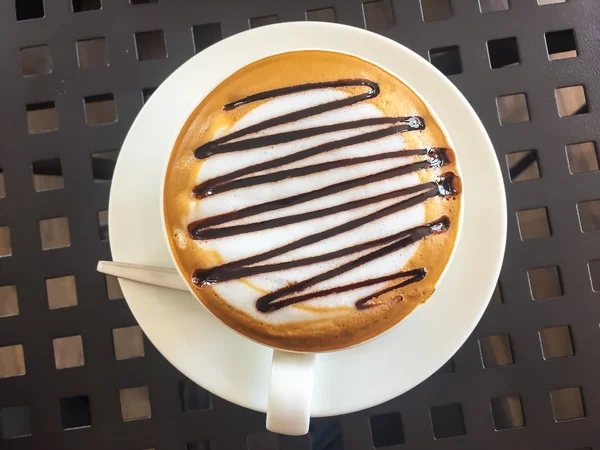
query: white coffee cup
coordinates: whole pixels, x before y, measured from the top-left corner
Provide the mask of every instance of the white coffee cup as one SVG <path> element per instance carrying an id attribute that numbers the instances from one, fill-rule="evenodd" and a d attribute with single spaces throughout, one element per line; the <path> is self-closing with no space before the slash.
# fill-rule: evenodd
<path id="1" fill-rule="evenodd" d="M 163 153 L 164 161 L 149 163 L 145 176 L 165 173 L 169 154 L 184 123 L 198 103 L 222 81 L 236 71 L 252 62 L 274 54 L 298 50 L 327 50 L 350 54 L 379 65 L 403 80 L 421 96 L 447 131 L 458 157 L 463 179 L 463 224 L 455 245 L 456 251 L 433 296 L 390 331 L 375 339 L 383 344 L 375 348 L 371 342 L 337 352 L 316 355 L 273 350 L 271 376 L 266 409 L 259 395 L 248 394 L 242 389 L 231 391 L 237 380 L 246 380 L 245 374 L 229 373 L 224 361 L 214 356 L 215 351 L 231 352 L 231 358 L 243 358 L 239 349 L 217 347 L 208 340 L 196 343 L 205 358 L 215 358 L 215 367 L 203 372 L 186 358 L 186 349 L 174 349 L 174 342 L 199 331 L 193 329 L 193 320 L 181 319 L 179 327 L 164 328 L 157 319 L 166 313 L 173 319 L 180 313 L 159 301 L 143 299 L 135 291 L 138 287 L 126 281 L 121 284 L 129 305 L 147 335 L 162 353 L 186 375 L 216 394 L 253 409 L 267 410 L 267 428 L 280 433 L 297 435 L 307 433 L 310 415 L 340 414 L 368 407 L 398 395 L 422 381 L 445 362 L 464 342 L 483 313 L 495 286 L 502 259 L 506 234 L 506 208 L 500 172 L 491 144 L 479 120 L 465 99 L 445 77 L 415 53 L 388 39 L 356 28 L 326 23 L 287 23 L 251 30 L 229 38 L 209 48 L 180 68 L 156 91 L 132 127 L 123 147 L 113 182 L 110 210 L 111 249 L 115 260 L 154 265 L 165 265 L 163 243 L 150 253 L 145 242 L 132 233 L 130 225 L 144 219 L 151 236 L 155 239 L 158 214 L 164 217 L 159 207 L 146 203 L 152 211 L 135 210 L 137 200 L 145 202 L 160 188 L 160 204 L 162 208 L 162 186 L 149 186 L 131 174 L 141 155 L 152 146 L 151 155 Z M 363 386 L 358 379 L 370 370 L 381 371 L 384 366 L 391 374 L 382 374 L 379 386 Z M 337 382 L 323 378 L 326 370 L 332 378 L 346 372 L 354 357 L 355 372 L 337 383 L 341 388 L 330 395 L 325 391 Z M 398 349 L 391 353 L 389 347 L 399 335 L 415 339 L 415 350 Z M 467 296 L 463 294 L 467 278 L 458 264 L 476 260 Z M 202 83 L 198 85 L 199 60 L 215 62 L 212 68 L 202 74 Z M 256 386 L 257 392 L 263 392 L 263 382 L 253 375 L 246 390 Z M 215 318 L 199 313 L 194 319 L 207 325 Z M 393 371 L 404 367 L 403 377 L 397 385 Z M 486 240 L 479 236 L 480 227 L 486 226 Z M 394 354 L 404 355 L 405 361 L 392 360 Z M 256 360 L 262 374 L 265 360 Z M 177 111 L 169 112 L 171 105 L 181 106 Z M 222 384 L 215 372 L 229 381 Z M 320 395 L 313 399 L 313 384 Z M 211 327 L 215 332 L 224 333 L 221 328 Z M 234 346 L 240 339 L 230 339 Z M 365 367 L 367 359 L 373 367 Z"/>

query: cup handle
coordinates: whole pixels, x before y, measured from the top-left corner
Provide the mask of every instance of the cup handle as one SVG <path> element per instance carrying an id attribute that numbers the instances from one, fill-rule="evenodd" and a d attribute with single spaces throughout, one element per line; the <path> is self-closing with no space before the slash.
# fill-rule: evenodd
<path id="1" fill-rule="evenodd" d="M 273 350 L 272 369 L 269 391 L 267 409 L 266 428 L 273 432 L 289 435 L 303 435 L 308 432 L 310 417 L 310 408 L 312 399 L 314 366 L 316 354 L 294 353 L 278 350 Z"/>

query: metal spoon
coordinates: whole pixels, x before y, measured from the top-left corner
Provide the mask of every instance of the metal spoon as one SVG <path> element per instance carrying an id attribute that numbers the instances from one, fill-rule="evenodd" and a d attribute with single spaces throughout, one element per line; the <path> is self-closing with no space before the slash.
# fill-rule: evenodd
<path id="1" fill-rule="evenodd" d="M 124 263 L 108 261 L 98 261 L 97 270 L 102 273 L 115 276 L 119 278 L 127 279 L 152 285 L 159 286 L 181 291 L 189 291 L 184 281 L 175 269 L 163 268 L 149 266 L 136 264 Z"/>

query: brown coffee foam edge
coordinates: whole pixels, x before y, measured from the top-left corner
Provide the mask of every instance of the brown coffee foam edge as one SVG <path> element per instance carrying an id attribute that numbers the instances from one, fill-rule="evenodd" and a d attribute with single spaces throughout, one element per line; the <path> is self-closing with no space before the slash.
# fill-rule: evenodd
<path id="1" fill-rule="evenodd" d="M 427 277 L 421 281 L 381 296 L 377 300 L 383 304 L 374 308 L 359 311 L 348 307 L 350 315 L 278 325 L 260 321 L 221 299 L 211 287 L 197 288 L 191 281 L 191 274 L 197 268 L 207 268 L 223 263 L 219 254 L 199 249 L 186 233 L 186 249 L 180 249 L 174 235 L 187 224 L 191 192 L 203 163 L 193 157 L 193 150 L 211 139 L 218 128 L 228 129 L 263 101 L 225 113 L 221 110 L 223 105 L 254 93 L 291 85 L 345 78 L 368 78 L 380 84 L 381 94 L 377 97 L 364 102 L 376 105 L 388 116 L 419 115 L 425 120 L 426 130 L 403 133 L 407 148 L 434 147 L 449 147 L 449 139 L 419 96 L 400 80 L 380 67 L 356 57 L 340 53 L 325 51 L 298 51 L 272 56 L 248 65 L 225 80 L 202 101 L 186 121 L 172 151 L 165 181 L 164 210 L 169 242 L 178 265 L 187 276 L 186 280 L 206 308 L 226 325 L 253 340 L 266 345 L 287 350 L 312 352 L 338 350 L 364 342 L 382 333 L 395 325 L 431 296 L 447 264 L 456 241 L 461 209 L 461 195 L 453 198 L 434 197 L 426 201 L 426 221 L 433 221 L 444 215 L 450 217 L 451 227 L 444 233 L 431 236 L 420 242 L 416 253 L 402 269 L 407 270 L 422 267 L 427 268 Z M 459 173 L 454 152 L 450 152 L 454 159 L 446 167 L 418 172 L 422 181 L 429 181 L 446 172 Z M 346 88 L 354 94 L 358 88 Z M 301 308 L 307 305 L 295 305 Z"/>

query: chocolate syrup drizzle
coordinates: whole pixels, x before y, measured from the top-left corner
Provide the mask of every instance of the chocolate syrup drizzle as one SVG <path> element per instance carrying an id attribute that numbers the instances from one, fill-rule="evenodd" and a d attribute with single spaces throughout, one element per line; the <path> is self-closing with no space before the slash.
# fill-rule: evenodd
<path id="1" fill-rule="evenodd" d="M 324 290 L 302 293 L 307 289 L 389 254 L 411 245 L 431 235 L 445 232 L 450 226 L 450 220 L 445 216 L 431 222 L 381 238 L 327 253 L 280 263 L 267 263 L 270 259 L 338 235 L 419 204 L 437 196 L 450 197 L 456 195 L 460 186 L 452 172 L 445 173 L 436 180 L 323 209 L 239 225 L 226 225 L 231 222 L 310 201 L 373 183 L 431 168 L 440 168 L 452 162 L 449 151 L 444 148 L 430 148 L 396 151 L 351 158 L 265 173 L 261 173 L 341 148 L 377 140 L 396 134 L 426 129 L 422 117 L 412 116 L 390 117 L 363 119 L 256 137 L 243 138 L 258 132 L 352 105 L 378 96 L 380 91 L 377 83 L 364 79 L 343 79 L 332 81 L 298 85 L 258 93 L 223 106 L 225 112 L 259 101 L 311 90 L 331 88 L 368 87 L 367 92 L 356 94 L 340 100 L 331 101 L 260 122 L 204 144 L 196 149 L 194 154 L 197 159 L 206 159 L 213 155 L 257 149 L 339 131 L 375 126 L 386 127 L 347 138 L 336 140 L 217 176 L 194 187 L 191 195 L 199 199 L 235 190 L 372 162 L 414 156 L 423 158 L 412 163 L 330 185 L 313 191 L 259 204 L 192 222 L 188 227 L 189 235 L 196 240 L 209 240 L 281 227 L 375 204 L 393 199 L 397 201 L 374 212 L 326 230 L 310 235 L 268 251 L 214 267 L 194 271 L 192 281 L 198 287 L 325 262 L 350 255 L 359 254 L 356 258 L 332 269 L 262 296 L 256 301 L 256 309 L 265 313 L 317 298 L 392 281 L 398 282 L 355 302 L 355 307 L 360 310 L 376 306 L 378 296 L 422 280 L 426 275 L 426 268 L 404 271 Z"/>

